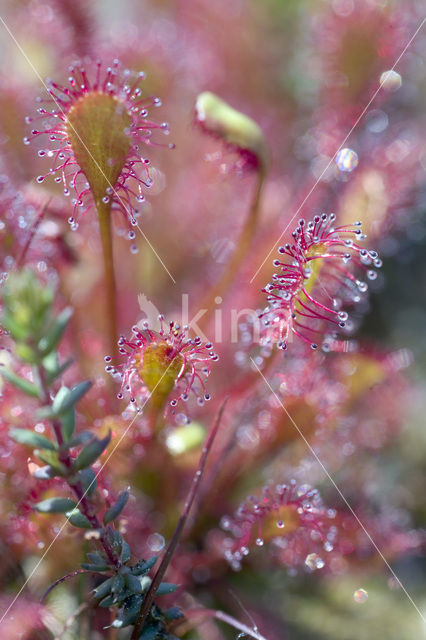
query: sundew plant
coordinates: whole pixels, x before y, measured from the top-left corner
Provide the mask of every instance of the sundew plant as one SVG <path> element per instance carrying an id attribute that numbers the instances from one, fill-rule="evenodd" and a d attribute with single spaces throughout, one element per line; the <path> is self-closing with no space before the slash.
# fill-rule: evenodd
<path id="1" fill-rule="evenodd" d="M 425 353 L 424 323 L 426 139 L 424 133 L 426 18 L 421 0 L 226 0 L 138 1 L 30 0 L 0 6 L 0 502 L 0 639 L 43 640 L 312 640 L 411 640 L 425 635 L 424 555 Z"/>

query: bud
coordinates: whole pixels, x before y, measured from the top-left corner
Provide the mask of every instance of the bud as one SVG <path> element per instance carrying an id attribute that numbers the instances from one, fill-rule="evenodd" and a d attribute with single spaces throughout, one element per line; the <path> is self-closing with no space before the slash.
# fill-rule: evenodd
<path id="1" fill-rule="evenodd" d="M 3 305 L 0 323 L 9 333 L 17 344 L 16 348 L 17 354 L 21 359 L 30 362 L 34 362 L 37 356 L 35 347 L 44 335 L 47 328 L 50 324 L 50 311 L 53 299 L 53 289 L 42 285 L 31 271 L 25 269 L 24 271 L 11 273 L 4 286 L 3 293 Z"/>
<path id="2" fill-rule="evenodd" d="M 197 422 L 190 422 L 189 424 L 177 427 L 168 436 L 166 440 L 166 445 L 169 452 L 174 456 L 179 456 L 198 448 L 205 441 L 206 432 L 203 426 Z"/>
<path id="3" fill-rule="evenodd" d="M 221 138 L 230 149 L 240 154 L 246 164 L 256 169 L 265 170 L 268 163 L 268 156 L 266 143 L 261 129 L 255 121 L 233 108 L 220 98 L 211 92 L 204 92 L 198 96 L 195 107 L 196 115 L 196 121 L 204 131 L 216 137 Z"/>

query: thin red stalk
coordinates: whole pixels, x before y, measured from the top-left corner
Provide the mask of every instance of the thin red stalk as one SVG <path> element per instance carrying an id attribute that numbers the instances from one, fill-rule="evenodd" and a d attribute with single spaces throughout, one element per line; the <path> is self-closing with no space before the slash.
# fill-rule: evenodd
<path id="1" fill-rule="evenodd" d="M 51 200 L 51 197 L 44 206 L 38 215 L 31 228 L 27 239 L 25 244 L 20 254 L 17 259 L 16 264 L 16 268 L 20 269 L 22 266 L 32 241 L 36 233 L 38 227 L 43 217 L 46 212 Z"/>
<path id="2" fill-rule="evenodd" d="M 253 196 L 248 215 L 243 228 L 236 248 L 221 278 L 208 295 L 201 307 L 207 309 L 207 313 L 200 319 L 199 324 L 200 328 L 205 328 L 210 318 L 210 311 L 214 307 L 216 298 L 223 296 L 231 284 L 237 271 L 245 257 L 253 239 L 257 226 L 259 215 L 261 195 L 266 173 L 264 168 L 260 167 L 257 173 L 257 180 Z"/>
<path id="3" fill-rule="evenodd" d="M 75 570 L 58 579 L 51 585 L 49 587 L 44 593 L 40 600 L 42 604 L 46 598 L 54 588 L 66 580 L 70 578 L 74 577 L 78 575 L 90 573 L 98 573 L 98 575 L 104 575 L 97 572 L 92 572 L 85 570 Z"/>
<path id="4" fill-rule="evenodd" d="M 141 606 L 130 640 L 137 640 L 139 637 L 148 614 L 151 608 L 157 590 L 172 558 L 184 529 L 192 505 L 197 493 L 208 456 L 219 428 L 222 416 L 227 402 L 227 397 L 222 404 L 204 445 L 197 470 L 194 475 L 190 489 L 181 515 L 173 535 L 165 552 L 159 567 L 155 575 Z"/>

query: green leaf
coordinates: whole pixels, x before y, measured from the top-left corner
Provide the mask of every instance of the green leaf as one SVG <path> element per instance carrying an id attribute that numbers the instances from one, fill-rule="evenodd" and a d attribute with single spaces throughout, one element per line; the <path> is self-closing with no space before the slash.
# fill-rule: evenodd
<path id="1" fill-rule="evenodd" d="M 100 572 L 108 570 L 110 567 L 105 557 L 103 557 L 98 553 L 88 552 L 87 556 L 91 563 L 83 563 L 81 566 L 86 569 L 93 571 L 98 571 Z"/>
<path id="2" fill-rule="evenodd" d="M 84 381 L 74 386 L 71 390 L 64 386 L 59 390 L 52 404 L 52 409 L 58 416 L 64 413 L 74 406 L 87 392 L 93 384 L 89 381 Z"/>
<path id="3" fill-rule="evenodd" d="M 155 564 L 157 562 L 158 556 L 154 556 L 148 560 L 144 561 L 140 559 L 136 564 L 131 570 L 133 575 L 144 575 L 148 573 Z"/>
<path id="4" fill-rule="evenodd" d="M 78 473 L 77 477 L 81 482 L 85 491 L 89 496 L 92 495 L 96 488 L 97 484 L 96 475 L 94 471 L 89 466 Z"/>
<path id="5" fill-rule="evenodd" d="M 108 564 L 105 563 L 101 565 L 99 564 L 81 563 L 81 567 L 86 570 L 96 572 L 101 572 L 106 571 L 110 568 Z"/>
<path id="6" fill-rule="evenodd" d="M 130 548 L 127 542 L 123 540 L 122 543 L 121 558 L 120 556 L 121 561 L 123 564 L 127 563 L 130 559 L 131 555 Z"/>
<path id="7" fill-rule="evenodd" d="M 176 620 L 181 618 L 185 616 L 184 615 L 182 611 L 179 607 L 175 606 L 172 607 L 164 611 L 164 617 L 168 620 Z"/>
<path id="8" fill-rule="evenodd" d="M 42 480 L 51 479 L 57 476 L 57 473 L 54 468 L 49 465 L 44 466 L 37 469 L 31 474 L 34 478 Z"/>
<path id="9" fill-rule="evenodd" d="M 57 417 L 56 413 L 55 413 L 50 405 L 46 406 L 44 406 L 40 408 L 35 411 L 35 417 L 39 420 L 43 420 L 48 419 L 50 420 Z"/>
<path id="10" fill-rule="evenodd" d="M 126 574 L 125 577 L 125 582 L 129 590 L 132 594 L 138 594 L 142 593 L 142 588 L 140 580 L 135 576 L 131 574 Z"/>
<path id="11" fill-rule="evenodd" d="M 74 433 L 75 427 L 75 412 L 74 408 L 72 408 L 66 412 L 62 415 L 60 420 L 61 422 L 61 430 L 64 440 L 68 443 L 71 439 Z"/>
<path id="12" fill-rule="evenodd" d="M 8 331 L 12 337 L 16 342 L 23 340 L 25 340 L 28 335 L 28 331 L 27 328 L 21 326 L 9 312 L 5 311 L 4 310 L 1 320 L 2 327 Z"/>
<path id="13" fill-rule="evenodd" d="M 114 595 L 115 601 L 116 602 L 120 600 L 124 587 L 125 587 L 124 580 L 123 576 L 120 574 L 116 574 L 113 579 L 111 590 L 112 594 Z"/>
<path id="14" fill-rule="evenodd" d="M 176 591 L 178 587 L 179 586 L 172 583 L 162 582 L 159 586 L 156 592 L 157 595 L 163 595 L 170 594 Z"/>
<path id="15" fill-rule="evenodd" d="M 100 607 L 108 608 L 112 606 L 113 605 L 115 601 L 113 596 L 111 595 L 109 595 L 105 597 L 99 604 Z"/>
<path id="16" fill-rule="evenodd" d="M 56 395 L 53 401 L 52 406 L 52 412 L 57 416 L 60 412 L 60 407 L 71 391 L 67 386 L 63 385 L 62 385 Z"/>
<path id="17" fill-rule="evenodd" d="M 156 640 L 158 636 L 159 630 L 159 629 L 158 625 L 154 625 L 150 624 L 146 626 L 145 626 L 142 633 L 139 637 L 139 640 Z"/>
<path id="18" fill-rule="evenodd" d="M 0 366 L 0 374 L 9 382 L 14 386 L 26 394 L 34 397 L 41 398 L 41 391 L 38 386 L 31 382 L 27 380 L 22 378 L 3 366 Z"/>
<path id="19" fill-rule="evenodd" d="M 72 358 L 67 359 L 63 364 L 49 367 L 46 363 L 54 353 L 54 351 L 42 361 L 46 369 L 47 373 L 46 380 L 48 385 L 50 385 L 65 372 L 68 367 L 74 362 L 74 359 Z"/>
<path id="20" fill-rule="evenodd" d="M 112 625 L 113 627 L 118 628 L 124 627 L 135 623 L 143 600 L 141 596 L 136 594 L 126 598 L 123 610 L 119 614 L 119 615 L 114 621 Z"/>
<path id="21" fill-rule="evenodd" d="M 118 497 L 115 503 L 106 511 L 104 515 L 103 522 L 106 524 L 114 520 L 121 512 L 124 508 L 128 500 L 129 496 L 129 489 L 124 490 Z"/>
<path id="22" fill-rule="evenodd" d="M 90 465 L 97 460 L 98 457 L 103 453 L 105 449 L 108 445 L 111 439 L 111 431 L 105 438 L 101 439 L 95 438 L 84 447 L 74 462 L 74 469 L 82 469 Z"/>
<path id="23" fill-rule="evenodd" d="M 112 583 L 113 579 L 114 578 L 110 577 L 93 590 L 93 595 L 96 599 L 103 598 L 108 595 L 111 591 Z"/>
<path id="24" fill-rule="evenodd" d="M 92 440 L 93 436 L 93 433 L 89 431 L 81 431 L 72 438 L 67 444 L 68 448 L 74 447 L 78 446 L 82 444 L 85 444 Z"/>
<path id="25" fill-rule="evenodd" d="M 53 451 L 56 450 L 55 444 L 47 438 L 31 430 L 25 429 L 21 429 L 13 427 L 9 432 L 10 437 L 17 442 L 23 444 L 30 446 L 34 448 L 39 448 Z"/>
<path id="26" fill-rule="evenodd" d="M 34 453 L 36 454 L 39 459 L 43 461 L 47 465 L 49 465 L 55 469 L 57 475 L 63 475 L 63 476 L 67 475 L 67 468 L 59 462 L 58 455 L 57 451 L 43 450 L 36 449 Z"/>
<path id="27" fill-rule="evenodd" d="M 105 562 L 105 555 L 101 556 L 100 553 L 96 552 L 88 552 L 87 555 L 88 559 L 94 564 L 104 564 Z"/>
<path id="28" fill-rule="evenodd" d="M 61 312 L 56 319 L 46 335 L 42 337 L 38 344 L 38 348 L 42 355 L 46 356 L 56 348 L 60 341 L 72 315 L 73 311 L 69 306 Z"/>
<path id="29" fill-rule="evenodd" d="M 66 512 L 66 516 L 71 524 L 76 527 L 86 529 L 91 529 L 92 525 L 85 515 L 80 512 L 78 508 L 73 509 L 73 510 Z"/>
<path id="30" fill-rule="evenodd" d="M 67 498 L 57 497 L 53 497 L 42 501 L 36 504 L 34 508 L 39 512 L 44 513 L 65 513 L 75 508 L 76 504 L 73 500 Z"/>
<path id="31" fill-rule="evenodd" d="M 22 361 L 27 362 L 33 364 L 37 364 L 40 360 L 39 354 L 31 347 L 27 344 L 23 343 L 17 343 L 16 348 L 16 354 Z"/>

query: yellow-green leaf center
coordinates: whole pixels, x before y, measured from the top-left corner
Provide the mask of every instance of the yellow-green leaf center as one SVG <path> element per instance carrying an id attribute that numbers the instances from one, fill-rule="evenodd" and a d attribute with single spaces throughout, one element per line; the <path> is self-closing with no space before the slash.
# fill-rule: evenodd
<path id="1" fill-rule="evenodd" d="M 77 162 L 86 177 L 97 206 L 106 195 L 107 189 L 115 186 L 128 156 L 131 142 L 128 132 L 131 123 L 131 119 L 124 104 L 117 97 L 98 92 L 91 92 L 78 100 L 71 108 L 68 114 L 66 125 L 68 137 Z"/>
<path id="2" fill-rule="evenodd" d="M 156 407 L 161 408 L 172 390 L 184 364 L 184 360 L 181 354 L 177 353 L 167 342 L 162 341 L 158 343 L 153 343 L 147 346 L 144 352 L 142 361 L 137 366 L 137 373 L 152 394 L 151 401 Z"/>

